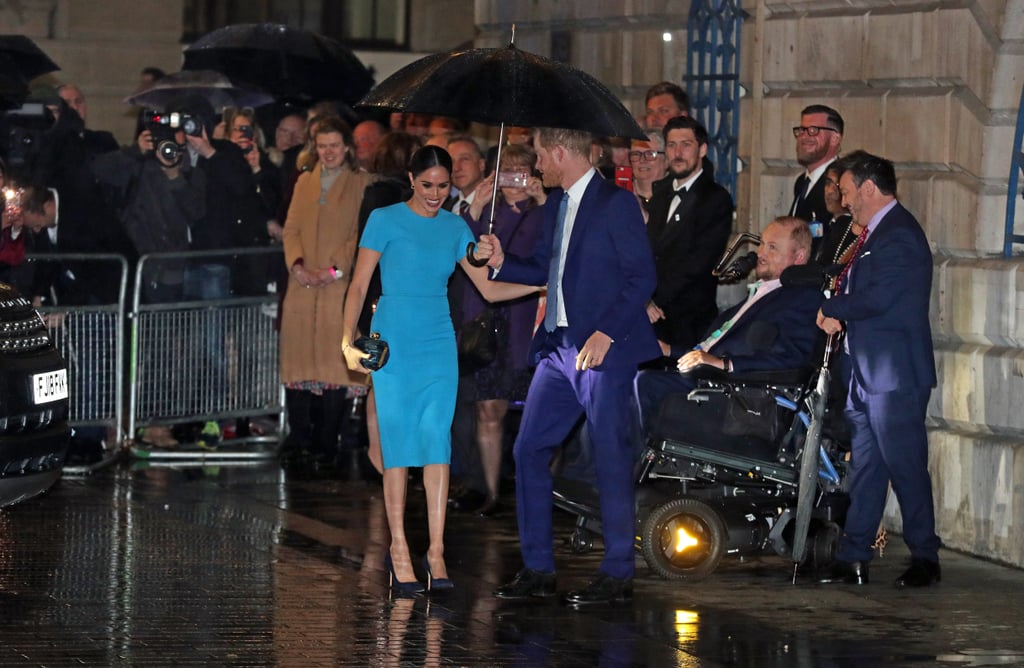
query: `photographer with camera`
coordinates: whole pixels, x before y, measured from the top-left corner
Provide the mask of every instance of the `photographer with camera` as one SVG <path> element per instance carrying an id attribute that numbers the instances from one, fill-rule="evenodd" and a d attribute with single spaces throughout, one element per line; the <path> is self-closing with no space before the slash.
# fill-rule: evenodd
<path id="1" fill-rule="evenodd" d="M 94 174 L 140 255 L 169 252 L 189 251 L 191 226 L 200 222 L 205 215 L 206 183 L 205 175 L 192 169 L 187 159 L 185 133 L 179 118 L 157 112 L 146 110 L 142 115 L 144 126 L 134 146 L 98 157 L 92 166 Z M 184 296 L 185 262 L 179 259 L 147 262 L 142 277 L 142 303 L 179 302 Z M 139 440 L 160 447 L 170 447 L 178 444 L 167 426 L 152 426 L 143 430 Z M 142 362 L 148 367 L 156 362 L 148 358 Z"/>
<path id="2" fill-rule="evenodd" d="M 211 139 L 217 120 L 211 102 L 199 95 L 192 93 L 168 105 L 168 109 L 183 115 L 188 163 L 194 171 L 202 174 L 206 183 L 204 216 L 191 225 L 191 249 L 207 251 L 251 247 L 265 243 L 267 236 L 265 220 L 261 214 L 254 175 L 240 147 L 227 139 Z M 221 300 L 231 296 L 265 295 L 267 282 L 266 272 L 246 257 L 239 259 L 226 255 L 193 262 L 185 270 L 185 298 L 191 301 Z M 203 392 L 217 397 L 228 391 L 226 361 L 229 356 L 226 347 L 224 322 L 209 319 L 198 341 L 201 352 L 196 380 L 196 396 Z M 199 442 L 210 447 L 220 441 L 220 432 L 217 422 L 209 419 L 203 427 Z"/>
<path id="3" fill-rule="evenodd" d="M 98 157 L 93 165 L 93 171 L 140 255 L 158 252 L 180 252 L 189 250 L 189 228 L 203 219 L 205 212 L 205 178 L 185 164 L 186 151 L 184 129 L 170 125 L 170 118 L 158 112 L 146 111 L 144 130 L 139 134 L 135 146 Z M 145 303 L 180 301 L 183 295 L 184 279 L 184 264 L 181 260 L 149 264 L 143 276 L 142 296 Z"/>

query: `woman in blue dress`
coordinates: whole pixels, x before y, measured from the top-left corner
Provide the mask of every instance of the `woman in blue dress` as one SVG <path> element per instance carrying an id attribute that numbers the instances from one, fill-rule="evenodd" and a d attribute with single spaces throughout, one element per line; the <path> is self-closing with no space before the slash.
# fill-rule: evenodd
<path id="1" fill-rule="evenodd" d="M 361 239 L 355 268 L 344 308 L 343 354 L 350 369 L 359 370 L 366 355 L 350 344 L 358 337 L 357 324 L 372 272 L 379 263 L 383 289 L 370 328 L 390 345 L 390 358 L 385 366 L 373 374 L 384 469 L 383 480 L 385 507 L 392 539 L 387 560 L 392 588 L 416 592 L 423 589 L 416 579 L 404 528 L 404 516 L 408 467 L 423 467 L 430 544 L 423 562 L 429 588 L 452 587 L 444 560 L 443 536 L 448 493 L 451 433 L 458 379 L 455 336 L 447 298 L 447 282 L 459 263 L 488 300 L 503 300 L 524 296 L 538 288 L 487 281 L 487 268 L 473 268 L 465 258 L 466 247 L 475 239 L 463 219 L 441 208 L 450 191 L 451 158 L 444 149 L 428 145 L 412 156 L 409 172 L 413 193 L 408 201 L 373 211 Z"/>

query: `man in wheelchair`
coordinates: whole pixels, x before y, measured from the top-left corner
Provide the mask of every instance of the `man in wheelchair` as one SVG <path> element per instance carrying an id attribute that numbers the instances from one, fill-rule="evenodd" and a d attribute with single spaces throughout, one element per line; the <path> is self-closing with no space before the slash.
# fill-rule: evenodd
<path id="1" fill-rule="evenodd" d="M 808 400 L 814 392 L 813 372 L 822 351 L 823 338 L 815 329 L 816 312 L 823 299 L 821 270 L 804 266 L 811 252 L 811 235 L 804 220 L 780 216 L 764 230 L 758 252 L 757 279 L 747 299 L 721 314 L 701 345 L 678 356 L 678 371 L 644 370 L 637 376 L 636 391 L 645 448 L 637 469 L 637 501 L 642 554 L 654 571 L 666 578 L 695 580 L 711 574 L 724 554 L 751 554 L 770 549 L 782 556 L 793 556 L 801 453 L 812 417 Z M 832 559 L 839 533 L 838 524 L 847 506 L 840 453 L 825 420 L 828 448 L 821 448 L 820 497 L 812 512 L 813 527 L 808 533 L 805 566 L 822 567 Z"/>
<path id="2" fill-rule="evenodd" d="M 712 368 L 731 374 L 785 370 L 810 371 L 812 351 L 820 337 L 815 325 L 816 314 L 823 298 L 819 285 L 791 285 L 781 279 L 784 271 L 790 267 L 806 264 L 810 256 L 811 234 L 805 221 L 789 216 L 777 218 L 764 229 L 758 251 L 756 272 L 757 282 L 750 286 L 751 292 L 747 299 L 722 313 L 712 324 L 705 339 L 689 352 L 673 351 L 673 357 L 678 356 L 678 372 L 652 369 L 641 371 L 636 378 L 636 392 L 642 430 L 648 434 L 655 428 L 659 409 L 664 399 L 675 394 L 686 395 L 696 387 L 696 370 Z"/>

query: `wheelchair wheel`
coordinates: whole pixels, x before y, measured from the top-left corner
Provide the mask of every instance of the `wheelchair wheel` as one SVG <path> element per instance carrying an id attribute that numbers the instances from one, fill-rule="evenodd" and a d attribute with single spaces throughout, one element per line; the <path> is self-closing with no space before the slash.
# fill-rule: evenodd
<path id="1" fill-rule="evenodd" d="M 576 527 L 571 535 L 569 541 L 570 551 L 574 554 L 583 554 L 592 551 L 593 547 L 593 539 L 589 531 L 581 527 Z"/>
<path id="2" fill-rule="evenodd" d="M 831 522 L 825 522 L 818 526 L 814 532 L 804 563 L 816 569 L 821 569 L 826 567 L 834 561 L 837 548 L 842 531 L 838 524 Z"/>
<path id="3" fill-rule="evenodd" d="M 644 522 L 642 529 L 642 553 L 647 564 L 664 579 L 699 581 L 711 574 L 719 564 L 725 551 L 726 529 L 719 513 L 706 502 L 694 498 L 679 498 L 655 508 Z"/>

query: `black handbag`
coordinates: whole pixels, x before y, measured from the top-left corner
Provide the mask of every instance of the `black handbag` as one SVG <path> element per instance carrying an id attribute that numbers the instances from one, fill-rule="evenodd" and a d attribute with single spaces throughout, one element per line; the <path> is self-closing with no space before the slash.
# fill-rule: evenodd
<path id="1" fill-rule="evenodd" d="M 458 354 L 459 371 L 463 374 L 472 373 L 491 364 L 497 358 L 500 338 L 504 334 L 505 324 L 500 309 L 487 305 L 483 312 L 473 319 L 463 324 L 459 331 Z"/>
<path id="2" fill-rule="evenodd" d="M 359 361 L 362 366 L 370 371 L 377 371 L 385 365 L 389 357 L 389 346 L 387 342 L 380 338 L 380 334 L 375 332 L 368 337 L 362 336 L 356 339 L 352 344 L 352 346 L 364 353 L 370 356 Z"/>
<path id="3" fill-rule="evenodd" d="M 458 334 L 458 358 L 459 374 L 469 375 L 491 364 L 499 355 L 499 345 L 507 326 L 505 313 L 502 308 L 487 304 L 482 313 L 459 327 Z M 518 232 L 528 212 L 523 210 L 503 246 L 508 248 Z"/>

